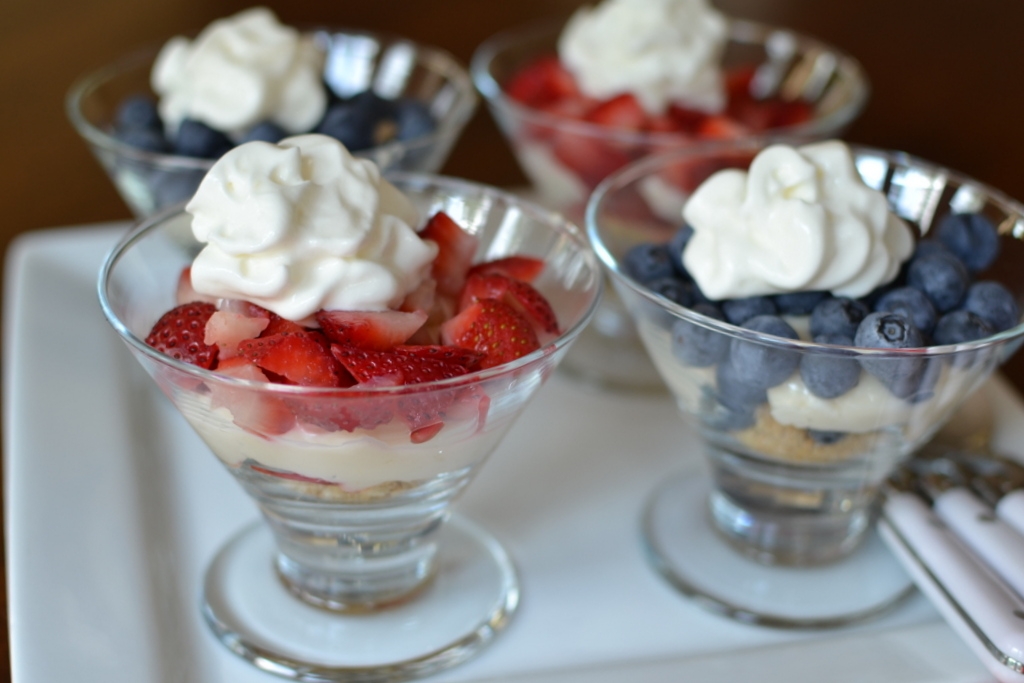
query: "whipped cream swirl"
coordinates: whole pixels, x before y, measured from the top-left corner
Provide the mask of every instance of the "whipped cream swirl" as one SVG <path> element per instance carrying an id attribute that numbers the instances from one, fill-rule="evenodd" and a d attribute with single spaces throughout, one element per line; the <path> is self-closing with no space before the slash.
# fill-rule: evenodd
<path id="1" fill-rule="evenodd" d="M 184 118 L 192 118 L 228 134 L 238 136 L 257 123 L 270 120 L 292 134 L 311 130 L 321 120 L 327 105 L 327 95 L 321 79 L 325 54 L 314 42 L 312 36 L 300 34 L 296 29 L 281 25 L 269 9 L 257 7 L 211 23 L 192 42 L 180 35 L 167 42 L 156 59 L 151 75 L 152 87 L 160 95 L 159 110 L 166 127 L 171 131 L 176 130 Z"/>
<path id="2" fill-rule="evenodd" d="M 560 61 L 572 72 L 584 94 L 599 99 L 606 99 L 625 93 L 632 93 L 649 114 L 662 114 L 672 102 L 702 111 L 719 112 L 725 105 L 726 99 L 720 62 L 727 36 L 727 22 L 724 16 L 709 6 L 706 0 L 606 0 L 596 8 L 580 8 L 564 28 L 558 44 Z"/>
<path id="3" fill-rule="evenodd" d="M 185 210 L 191 214 L 194 237 L 207 244 L 194 260 L 191 270 L 192 285 L 197 292 L 221 298 L 248 300 L 291 320 L 304 320 L 319 310 L 383 310 L 395 307 L 427 277 L 438 250 L 435 242 L 422 240 L 411 227 L 419 224 L 418 212 L 405 195 L 381 177 L 379 170 L 371 161 L 354 157 L 333 137 L 312 134 L 287 138 L 279 143 L 250 142 L 234 148 L 220 158 L 204 178 Z"/>
<path id="4" fill-rule="evenodd" d="M 885 196 L 865 184 L 857 172 L 850 149 L 838 140 L 797 147 L 771 145 L 759 153 L 747 170 L 729 169 L 713 174 L 689 197 L 682 214 L 695 231 L 683 254 L 683 262 L 704 293 L 713 300 L 801 291 L 826 290 L 837 296 L 860 297 L 895 278 L 901 265 L 913 251 L 912 229 L 890 211 Z"/>

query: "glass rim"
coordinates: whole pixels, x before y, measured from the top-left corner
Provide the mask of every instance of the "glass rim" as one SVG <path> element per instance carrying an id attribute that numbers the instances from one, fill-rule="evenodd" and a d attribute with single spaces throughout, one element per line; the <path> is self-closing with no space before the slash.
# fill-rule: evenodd
<path id="1" fill-rule="evenodd" d="M 484 195 L 503 200 L 554 231 L 570 239 L 579 249 L 579 253 L 592 271 L 595 285 L 587 307 L 573 324 L 536 350 L 513 361 L 451 378 L 410 385 L 371 387 L 316 387 L 278 384 L 235 378 L 172 358 L 156 350 L 130 330 L 113 309 L 107 294 L 108 287 L 114 269 L 132 246 L 176 217 L 184 214 L 185 202 L 173 205 L 136 223 L 110 250 L 104 258 L 97 279 L 97 292 L 101 309 L 105 318 L 123 340 L 135 351 L 162 365 L 204 381 L 211 380 L 222 385 L 267 391 L 288 396 L 344 398 L 366 396 L 393 396 L 460 387 L 486 381 L 507 374 L 513 374 L 558 351 L 576 338 L 593 317 L 603 292 L 602 267 L 593 251 L 589 248 L 582 230 L 559 214 L 512 193 L 483 184 L 435 174 L 396 172 L 383 174 L 387 179 L 397 185 L 422 190 L 432 187 L 450 189 L 452 196 L 472 194 Z"/>
<path id="2" fill-rule="evenodd" d="M 301 28 L 303 32 L 316 36 L 331 35 L 362 36 L 390 44 L 407 44 L 416 47 L 417 62 L 425 64 L 456 87 L 460 96 L 450 112 L 437 122 L 437 127 L 431 133 L 406 141 L 394 140 L 352 154 L 359 156 L 371 156 L 396 154 L 425 149 L 450 136 L 468 121 L 475 110 L 479 100 L 468 69 L 446 50 L 386 32 L 355 29 L 316 26 Z M 65 96 L 65 113 L 80 136 L 97 147 L 137 161 L 168 169 L 191 170 L 208 170 L 216 160 L 149 151 L 135 147 L 121 141 L 89 120 L 82 111 L 82 102 L 97 89 L 130 71 L 154 60 L 163 45 L 153 43 L 135 50 L 77 78 Z"/>
<path id="3" fill-rule="evenodd" d="M 491 73 L 491 65 L 504 50 L 515 45 L 524 38 L 539 39 L 561 30 L 566 20 L 549 19 L 503 30 L 484 41 L 473 54 L 470 63 L 470 74 L 477 89 L 491 106 L 525 122 L 568 131 L 577 135 L 629 144 L 656 144 L 671 146 L 698 144 L 702 141 L 680 133 L 615 130 L 601 125 L 560 116 L 526 106 L 507 97 L 502 86 Z M 798 31 L 744 19 L 728 18 L 729 41 L 749 45 L 764 44 L 771 35 L 787 34 L 799 45 L 836 55 L 838 71 L 849 73 L 853 96 L 839 108 L 826 115 L 795 125 L 772 129 L 760 135 L 816 136 L 829 131 L 838 131 L 852 122 L 866 106 L 870 93 L 870 83 L 864 69 L 858 60 L 841 49 Z"/>
<path id="4" fill-rule="evenodd" d="M 602 237 L 599 216 L 603 204 L 610 195 L 668 165 L 689 159 L 741 152 L 752 152 L 771 144 L 806 144 L 806 140 L 766 136 L 735 141 L 721 141 L 707 142 L 688 149 L 679 149 L 660 152 L 634 162 L 613 173 L 601 181 L 590 196 L 585 209 L 584 220 L 590 243 L 606 273 L 651 304 L 666 309 L 675 317 L 730 337 L 795 351 L 857 357 L 886 358 L 925 358 L 953 356 L 996 346 L 1013 339 L 1024 337 L 1024 320 L 1006 330 L 975 341 L 904 349 L 883 349 L 845 345 L 822 344 L 811 341 L 795 340 L 755 331 L 712 318 L 660 296 L 633 280 L 620 269 L 620 260 L 611 253 Z M 875 157 L 910 168 L 920 169 L 954 182 L 961 186 L 970 185 L 1007 214 L 1007 221 L 1012 220 L 1024 230 L 1024 204 L 988 185 L 947 167 L 901 151 L 892 151 L 856 144 L 848 144 L 855 157 Z"/>

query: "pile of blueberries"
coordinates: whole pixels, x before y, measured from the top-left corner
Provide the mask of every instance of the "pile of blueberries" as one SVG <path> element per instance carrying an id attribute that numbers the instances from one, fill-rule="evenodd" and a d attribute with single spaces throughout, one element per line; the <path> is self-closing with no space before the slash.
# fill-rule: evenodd
<path id="1" fill-rule="evenodd" d="M 982 214 L 948 214 L 935 225 L 933 236 L 919 242 L 913 255 L 894 281 L 859 299 L 836 297 L 824 292 L 806 292 L 715 301 L 708 300 L 687 272 L 680 258 L 693 230 L 684 225 L 667 244 L 639 244 L 628 252 L 621 263 L 625 274 L 659 295 L 707 317 L 761 333 L 794 340 L 800 337 L 783 316 L 809 316 L 809 332 L 814 343 L 847 347 L 903 349 L 971 342 L 1017 326 L 1021 316 L 1015 297 L 997 281 L 974 280 L 974 275 L 990 266 L 999 253 L 999 236 L 993 223 Z M 786 380 L 797 369 L 809 391 L 824 399 L 837 398 L 858 385 L 862 369 L 879 379 L 894 395 L 914 403 L 930 397 L 939 375 L 940 365 L 920 356 L 882 357 L 857 356 L 841 349 L 799 351 L 731 336 L 673 316 L 672 345 L 674 355 L 685 365 L 716 368 L 716 400 L 722 408 L 716 426 L 732 429 L 746 428 L 754 422 L 754 409 L 767 400 L 766 390 Z M 841 437 L 841 433 L 808 431 L 818 442 L 829 443 Z M 970 362 L 969 358 L 958 356 L 954 362 Z"/>

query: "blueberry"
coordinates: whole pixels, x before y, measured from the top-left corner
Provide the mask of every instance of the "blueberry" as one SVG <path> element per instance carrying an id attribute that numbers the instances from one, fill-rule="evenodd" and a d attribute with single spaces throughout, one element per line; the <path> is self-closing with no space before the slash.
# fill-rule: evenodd
<path id="1" fill-rule="evenodd" d="M 942 218 L 935 229 L 936 238 L 952 251 L 970 271 L 977 272 L 986 269 L 998 256 L 1000 245 L 998 232 L 992 221 L 982 214 L 972 213 L 948 214 Z"/>
<path id="2" fill-rule="evenodd" d="M 694 231 L 689 225 L 684 223 L 673 235 L 667 244 L 674 268 L 676 269 L 678 275 L 686 279 L 692 279 L 682 260 L 683 253 L 687 244 L 693 235 Z"/>
<path id="3" fill-rule="evenodd" d="M 823 300 L 815 306 L 811 313 L 810 324 L 810 332 L 812 337 L 828 334 L 841 335 L 850 337 L 854 336 L 861 322 L 871 311 L 864 302 L 843 297 L 830 297 Z"/>
<path id="4" fill-rule="evenodd" d="M 956 307 L 963 298 L 969 283 L 969 274 L 963 263 L 956 257 L 937 252 L 914 259 L 910 264 L 907 277 L 908 284 L 924 292 L 932 302 L 939 313 L 943 313 Z"/>
<path id="5" fill-rule="evenodd" d="M 394 107 L 394 116 L 397 127 L 397 139 L 404 141 L 411 140 L 429 135 L 435 131 L 437 126 L 435 119 L 431 114 L 426 103 L 410 98 L 403 98 L 396 101 Z"/>
<path id="6" fill-rule="evenodd" d="M 393 102 L 383 99 L 371 91 L 365 91 L 348 100 L 338 102 L 330 106 L 317 128 L 317 132 L 334 137 L 340 141 L 351 151 L 363 151 L 392 140 L 396 136 L 398 128 L 395 119 Z"/>
<path id="7" fill-rule="evenodd" d="M 798 350 L 780 348 L 766 341 L 752 341 L 741 339 L 732 339 L 730 346 L 730 357 L 728 362 L 740 377 L 745 378 L 747 382 L 766 388 L 777 385 L 790 376 L 800 363 L 800 354 Z M 746 329 L 789 339 L 797 340 L 798 336 L 791 326 L 778 316 L 762 315 L 748 319 L 742 326 Z"/>
<path id="8" fill-rule="evenodd" d="M 623 269 L 625 273 L 640 284 L 645 284 L 661 278 L 673 276 L 675 272 L 672 264 L 667 245 L 659 244 L 644 243 L 635 246 L 626 253 L 622 260 Z"/>
<path id="9" fill-rule="evenodd" d="M 938 252 L 955 256 L 955 254 L 942 242 L 937 239 L 926 239 L 918 242 L 915 248 L 911 258 L 915 258 Z"/>
<path id="10" fill-rule="evenodd" d="M 905 317 L 898 313 L 874 312 L 865 317 L 858 328 L 853 343 L 860 347 L 897 350 L 922 347 L 923 338 L 919 330 Z M 902 398 L 909 398 L 920 390 L 926 364 L 923 358 L 913 356 L 893 358 L 862 356 L 859 361 L 863 369 L 878 379 L 895 395 Z"/>
<path id="11" fill-rule="evenodd" d="M 816 291 L 811 291 L 807 292 L 798 292 L 775 295 L 773 299 L 780 315 L 789 315 L 798 316 L 807 315 L 811 313 L 816 305 L 828 296 L 828 292 Z"/>
<path id="12" fill-rule="evenodd" d="M 705 422 L 712 428 L 717 430 L 730 431 L 745 429 L 754 425 L 756 421 L 756 417 L 753 408 L 749 407 L 742 410 L 734 410 L 722 405 L 710 415 L 705 417 Z"/>
<path id="13" fill-rule="evenodd" d="M 136 129 L 144 129 L 163 133 L 163 124 L 158 112 L 154 100 L 146 95 L 138 94 L 129 97 L 122 101 L 116 111 L 114 125 L 117 130 Z"/>
<path id="14" fill-rule="evenodd" d="M 977 315 L 987 322 L 993 329 L 994 333 L 1001 332 L 1017 325 L 1020 320 L 1020 311 L 1017 303 L 1010 291 L 998 282 L 992 281 L 979 281 L 969 287 L 962 305 L 964 309 Z"/>
<path id="15" fill-rule="evenodd" d="M 170 147 L 165 137 L 161 131 L 143 128 L 128 128 L 116 131 L 114 135 L 116 139 L 134 148 L 151 152 L 160 153 L 165 153 L 170 151 Z"/>
<path id="16" fill-rule="evenodd" d="M 910 320 L 921 333 L 926 336 L 931 334 L 938 317 L 935 308 L 929 299 L 921 290 L 911 287 L 901 287 L 890 291 L 881 297 L 875 304 L 875 311 L 900 313 Z"/>
<path id="17" fill-rule="evenodd" d="M 232 148 L 233 144 L 224 133 L 220 132 L 201 122 L 186 118 L 181 123 L 174 140 L 174 152 L 180 155 L 201 158 L 216 159 Z"/>
<path id="18" fill-rule="evenodd" d="M 646 284 L 650 290 L 684 307 L 689 307 L 694 303 L 693 296 L 693 287 L 692 283 L 686 282 L 674 276 L 659 278 Z"/>
<path id="19" fill-rule="evenodd" d="M 811 393 L 821 398 L 830 399 L 843 395 L 858 384 L 861 370 L 857 360 L 836 350 L 828 352 L 809 352 L 803 355 L 800 364 L 800 372 L 804 383 Z M 814 338 L 815 343 L 845 346 L 853 346 L 853 339 L 847 336 L 826 334 Z"/>
<path id="20" fill-rule="evenodd" d="M 259 141 L 271 143 L 276 143 L 287 136 L 286 131 L 274 122 L 270 121 L 265 121 L 255 125 L 247 131 L 241 141 L 243 143 L 255 141 Z"/>
<path id="21" fill-rule="evenodd" d="M 672 329 L 672 351 L 676 358 L 688 365 L 698 367 L 708 367 L 723 360 L 728 353 L 730 338 L 722 333 L 683 319 L 676 319 Z M 691 310 L 716 320 L 724 321 L 724 316 L 716 306 L 706 303 L 696 303 Z"/>
<path id="22" fill-rule="evenodd" d="M 826 430 L 807 429 L 807 434 L 814 442 L 823 445 L 831 445 L 841 440 L 847 436 L 846 432 Z"/>
<path id="23" fill-rule="evenodd" d="M 764 296 L 749 297 L 725 300 L 721 304 L 721 309 L 727 321 L 735 325 L 741 325 L 751 318 L 761 315 L 776 315 L 779 311 L 771 298 Z"/>
<path id="24" fill-rule="evenodd" d="M 765 387 L 750 382 L 748 378 L 740 374 L 730 362 L 721 362 L 716 369 L 717 399 L 720 404 L 732 412 L 740 414 L 751 413 L 755 407 L 767 401 L 767 393 Z"/>
<path id="25" fill-rule="evenodd" d="M 944 314 L 939 320 L 934 331 L 933 339 L 936 345 L 955 344 L 974 341 L 987 337 L 994 333 L 993 327 L 981 317 L 968 310 L 961 309 Z"/>

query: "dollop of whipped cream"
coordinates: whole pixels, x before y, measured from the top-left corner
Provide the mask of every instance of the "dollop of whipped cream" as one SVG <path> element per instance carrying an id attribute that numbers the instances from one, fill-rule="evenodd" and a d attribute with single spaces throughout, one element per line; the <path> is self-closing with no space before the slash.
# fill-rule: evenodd
<path id="1" fill-rule="evenodd" d="M 302 321 L 320 309 L 369 311 L 394 308 L 427 277 L 438 250 L 436 243 L 419 238 L 413 227 L 421 222 L 416 208 L 396 187 L 382 178 L 375 163 L 352 156 L 340 142 L 329 136 L 311 134 L 287 138 L 278 143 L 252 142 L 237 146 L 221 157 L 208 172 L 185 210 L 192 215 L 192 232 L 205 246 L 192 263 L 191 278 L 195 291 L 220 298 L 248 300 L 290 320 Z"/>
<path id="2" fill-rule="evenodd" d="M 223 132 L 237 136 L 257 123 L 270 120 L 292 134 L 309 131 L 321 120 L 327 105 L 327 94 L 321 79 L 325 55 L 312 38 L 280 23 L 269 9 L 257 7 L 211 23 L 192 41 L 179 35 L 166 43 L 158 55 L 151 73 L 151 85 L 160 96 L 159 111 L 168 130 L 176 130 L 184 118 L 192 118 Z"/>
<path id="3" fill-rule="evenodd" d="M 707 0 L 607 0 L 595 8 L 579 8 L 561 34 L 558 45 L 560 60 L 575 77 L 583 93 L 600 100 L 631 92 L 648 113 L 661 114 L 674 102 L 699 110 L 713 113 L 725 108 L 726 96 L 720 62 L 727 36 L 727 19 L 708 5 Z"/>
<path id="4" fill-rule="evenodd" d="M 713 174 L 692 194 L 683 210 L 683 217 L 695 231 L 683 253 L 683 263 L 706 296 L 721 299 L 825 289 L 837 296 L 857 298 L 892 280 L 913 250 L 912 229 L 890 211 L 884 194 L 867 186 L 858 174 L 850 149 L 840 141 L 828 141 L 795 148 L 781 144 L 767 147 L 755 157 L 748 170 L 726 169 Z"/>

